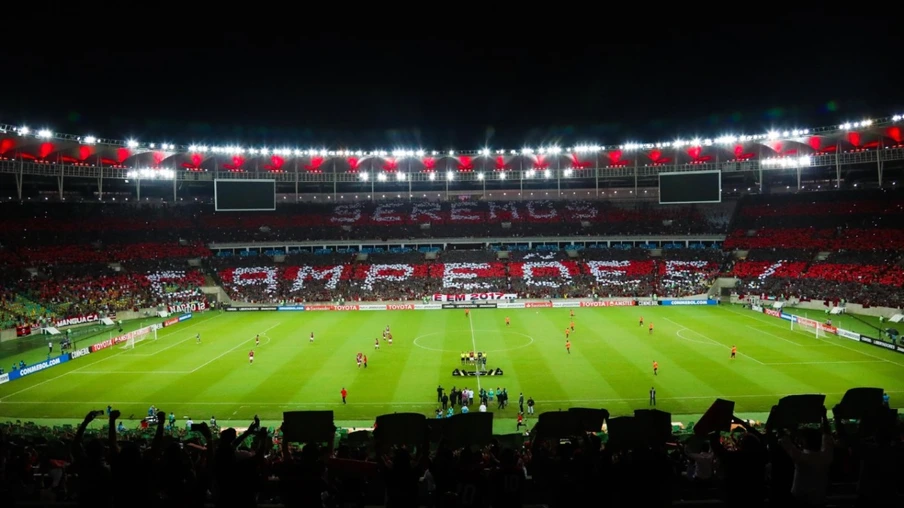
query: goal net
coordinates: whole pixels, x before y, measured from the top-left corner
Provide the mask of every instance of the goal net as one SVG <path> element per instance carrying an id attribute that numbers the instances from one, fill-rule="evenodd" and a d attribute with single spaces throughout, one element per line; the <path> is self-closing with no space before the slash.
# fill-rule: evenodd
<path id="1" fill-rule="evenodd" d="M 131 334 L 129 338 L 121 348 L 124 349 L 133 349 L 136 344 L 148 339 L 153 340 L 157 340 L 157 327 L 150 327 L 153 328 L 148 330 L 143 333 L 135 334 Z"/>
<path id="2" fill-rule="evenodd" d="M 813 320 L 801 318 L 796 321 L 791 320 L 791 331 L 796 329 L 801 330 L 807 333 L 812 333 L 816 339 L 825 338 L 824 332 L 825 333 L 819 323 Z"/>

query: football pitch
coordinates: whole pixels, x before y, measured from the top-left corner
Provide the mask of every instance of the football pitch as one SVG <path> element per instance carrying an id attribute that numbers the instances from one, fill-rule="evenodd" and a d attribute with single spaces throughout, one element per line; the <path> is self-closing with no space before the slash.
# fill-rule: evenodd
<path id="1" fill-rule="evenodd" d="M 830 409 L 849 388 L 869 386 L 886 389 L 895 408 L 904 394 L 904 355 L 833 336 L 815 337 L 812 329 L 791 329 L 789 322 L 729 306 L 706 307 L 576 308 L 570 354 L 565 350 L 565 328 L 570 324 L 569 309 L 476 309 L 467 316 L 463 310 L 377 312 L 277 312 L 243 313 L 209 312 L 159 332 L 156 340 L 146 339 L 130 349 L 116 346 L 0 386 L 0 419 L 81 418 L 89 411 L 112 405 L 126 415 L 144 416 L 151 403 L 168 412 L 203 420 L 213 415 L 225 420 L 260 418 L 278 421 L 284 411 L 298 409 L 331 409 L 338 421 L 367 420 L 390 412 L 417 412 L 434 415 L 437 388 L 507 388 L 512 405 L 495 416 L 515 417 L 519 392 L 536 400 L 537 413 L 573 407 L 606 408 L 616 416 L 647 407 L 650 387 L 657 388 L 658 408 L 676 415 L 702 414 L 718 396 L 736 402 L 736 412 L 767 412 L 783 394 L 824 393 Z M 502 377 L 453 377 L 463 351 L 485 351 L 490 369 L 503 369 Z M 375 350 L 374 341 L 390 325 L 395 343 Z M 356 367 L 355 356 L 360 352 L 368 356 L 368 368 Z M 341 404 L 340 389 L 348 389 L 348 404 Z M 738 358 L 729 359 L 732 345 L 738 347 Z M 659 375 L 653 375 L 652 362 L 659 362 Z M 252 348 L 256 356 L 252 366 L 247 357 Z M 638 326 L 642 314 L 646 324 Z"/>

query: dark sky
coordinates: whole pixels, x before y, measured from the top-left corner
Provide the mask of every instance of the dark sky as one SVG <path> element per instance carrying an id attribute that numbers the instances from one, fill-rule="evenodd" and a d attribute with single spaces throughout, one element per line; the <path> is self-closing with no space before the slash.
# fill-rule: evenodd
<path id="1" fill-rule="evenodd" d="M 815 127 L 903 112 L 901 70 L 902 29 L 893 26 L 894 16 L 825 18 L 814 12 L 779 17 L 788 23 L 746 24 L 702 21 L 696 24 L 632 21 L 626 28 L 602 21 L 595 30 L 574 31 L 565 22 L 556 29 L 495 37 L 485 34 L 462 40 L 365 41 L 327 33 L 310 40 L 290 30 L 266 37 L 250 33 L 202 38 L 208 48 L 168 47 L 129 50 L 126 37 L 79 40 L 78 50 L 49 56 L 40 44 L 17 47 L 23 64 L 0 85 L 10 100 L 0 101 L 0 122 L 110 138 L 209 144 L 264 143 L 269 145 L 368 148 L 418 147 L 442 149 L 510 148 L 554 142 L 615 144 L 630 141 L 646 142 L 741 132 L 760 133 L 772 128 Z M 163 33 L 162 42 L 176 39 Z"/>

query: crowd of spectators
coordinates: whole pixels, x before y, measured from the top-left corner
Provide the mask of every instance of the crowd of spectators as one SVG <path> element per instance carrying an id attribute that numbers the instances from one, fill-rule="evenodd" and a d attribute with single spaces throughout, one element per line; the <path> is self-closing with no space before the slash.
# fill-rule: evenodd
<path id="1" fill-rule="evenodd" d="M 115 268 L 104 264 L 46 266 L 33 275 L 23 271 L 16 280 L 7 282 L 4 290 L 0 295 L 0 307 L 7 320 L 34 325 L 52 325 L 56 320 L 92 314 L 114 314 L 119 311 L 195 302 L 207 301 L 200 289 L 205 283 L 204 275 L 200 270 L 190 267 L 186 261 L 164 260 L 159 261 L 145 259 L 122 264 Z"/>
<path id="2" fill-rule="evenodd" d="M 730 249 L 754 249 L 777 248 L 806 249 L 827 251 L 891 249 L 904 250 L 904 231 L 901 227 L 904 216 L 904 199 L 899 192 L 878 190 L 847 193 L 836 192 L 795 195 L 767 196 L 748 196 L 741 201 L 724 247 Z"/>
<path id="3" fill-rule="evenodd" d="M 900 506 L 904 427 L 901 420 L 882 418 L 861 421 L 824 416 L 819 427 L 788 425 L 779 427 L 733 418 L 731 433 L 674 429 L 672 437 L 618 439 L 610 432 L 550 434 L 530 415 L 515 435 L 494 436 L 487 445 L 462 445 L 431 437 L 403 446 L 380 435 L 380 428 L 336 435 L 325 443 L 290 443 L 279 427 L 264 429 L 256 419 L 245 429 L 218 429 L 215 420 L 189 428 L 161 411 L 135 429 L 123 424 L 118 410 L 110 408 L 105 416 L 92 411 L 78 428 L 47 428 L 21 422 L 0 426 L 0 484 L 5 504 L 74 502 L 79 506 L 208 506 L 251 507 L 260 505 L 310 506 L 566 506 L 674 506 L 707 506 L 720 501 L 729 506 Z"/>
<path id="4" fill-rule="evenodd" d="M 616 297 L 681 297 L 705 293 L 725 261 L 726 255 L 717 249 L 670 249 L 655 257 L 649 249 L 612 249 L 512 251 L 503 256 L 492 250 L 452 250 L 435 253 L 405 252 L 362 255 L 350 254 L 321 259 L 314 255 L 282 260 L 269 256 L 230 256 L 211 259 L 210 266 L 216 271 L 218 280 L 233 300 L 260 303 L 339 301 L 418 301 L 435 293 L 463 293 L 488 291 L 518 294 L 521 298 Z"/>
<path id="5" fill-rule="evenodd" d="M 146 243 L 151 237 L 156 244 L 189 247 L 214 242 L 308 241 L 313 240 L 499 237 L 669 234 L 681 236 L 724 232 L 734 204 L 682 206 L 665 206 L 644 202 L 622 204 L 600 201 L 551 201 L 422 203 L 416 202 L 366 203 L 339 205 L 294 204 L 281 206 L 274 212 L 253 212 L 233 213 L 215 212 L 212 206 L 196 204 L 174 205 L 148 204 L 0 203 L 0 244 L 14 247 L 3 255 L 17 256 L 23 263 L 41 263 L 53 260 L 56 254 L 74 263 L 118 261 L 130 257 L 144 257 L 144 248 L 129 249 L 130 244 Z"/>
<path id="6" fill-rule="evenodd" d="M 744 197 L 735 212 L 734 203 L 669 208 L 649 203 L 617 204 L 609 202 L 553 201 L 428 203 L 422 202 L 284 206 L 273 213 L 217 214 L 208 205 L 0 204 L 5 219 L 0 223 L 0 320 L 5 327 L 48 316 L 127 309 L 176 301 L 203 283 L 203 272 L 187 267 L 187 259 L 203 259 L 202 269 L 234 299 L 254 302 L 364 300 L 417 300 L 436 292 L 502 291 L 535 298 L 582 296 L 684 296 L 701 293 L 720 272 L 740 278 L 739 292 L 820 300 L 839 298 L 858 303 L 898 306 L 904 304 L 904 227 L 904 201 L 894 192 L 872 192 Z M 496 251 L 510 248 L 447 250 L 431 255 L 431 249 L 375 248 L 360 251 L 236 251 L 225 257 L 213 257 L 205 242 L 365 238 L 571 236 L 576 238 L 598 234 L 667 234 L 690 235 L 726 230 L 731 229 L 722 250 L 698 243 L 687 249 L 681 241 L 665 245 L 661 255 L 651 256 L 654 246 L 575 249 L 578 255 L 554 245 L 519 246 L 500 259 Z M 162 271 L 185 271 L 189 279 L 156 293 L 144 275 Z M 747 252 L 739 263 L 726 253 L 736 249 Z M 473 271 L 474 283 L 466 283 L 458 275 Z M 369 273 L 370 267 L 380 265 L 381 273 Z M 244 282 L 233 280 L 236 269 Z"/>
<path id="7" fill-rule="evenodd" d="M 846 301 L 871 306 L 884 306 L 900 308 L 904 305 L 904 208 L 904 200 L 899 193 L 879 190 L 856 193 L 830 193 L 806 195 L 748 197 L 741 202 L 730 234 L 724 244 L 727 249 L 749 250 L 744 259 L 733 265 L 727 273 L 740 279 L 738 293 L 829 302 Z"/>

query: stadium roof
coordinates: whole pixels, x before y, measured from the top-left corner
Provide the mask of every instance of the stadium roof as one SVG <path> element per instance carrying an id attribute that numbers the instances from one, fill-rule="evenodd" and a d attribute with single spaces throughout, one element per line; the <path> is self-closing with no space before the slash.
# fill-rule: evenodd
<path id="1" fill-rule="evenodd" d="M 180 144 L 132 139 L 120 140 L 61 133 L 49 129 L 0 124 L 0 159 L 21 159 L 39 162 L 108 167 L 198 171 L 263 171 L 282 172 L 291 169 L 313 173 L 336 172 L 380 171 L 391 173 L 402 170 L 428 172 L 453 169 L 463 172 L 520 170 L 581 169 L 596 167 L 652 166 L 753 160 L 768 161 L 776 167 L 811 165 L 805 160 L 808 156 L 904 146 L 900 124 L 904 123 L 904 114 L 875 119 L 866 119 L 818 128 L 775 129 L 761 134 L 722 134 L 711 138 L 691 137 L 662 142 L 629 142 L 619 145 L 585 143 L 568 146 L 523 147 L 518 149 L 484 148 L 473 150 L 433 150 L 406 148 L 364 150 L 351 148 L 250 147 L 239 144 Z M 371 158 L 369 165 L 361 164 Z"/>

